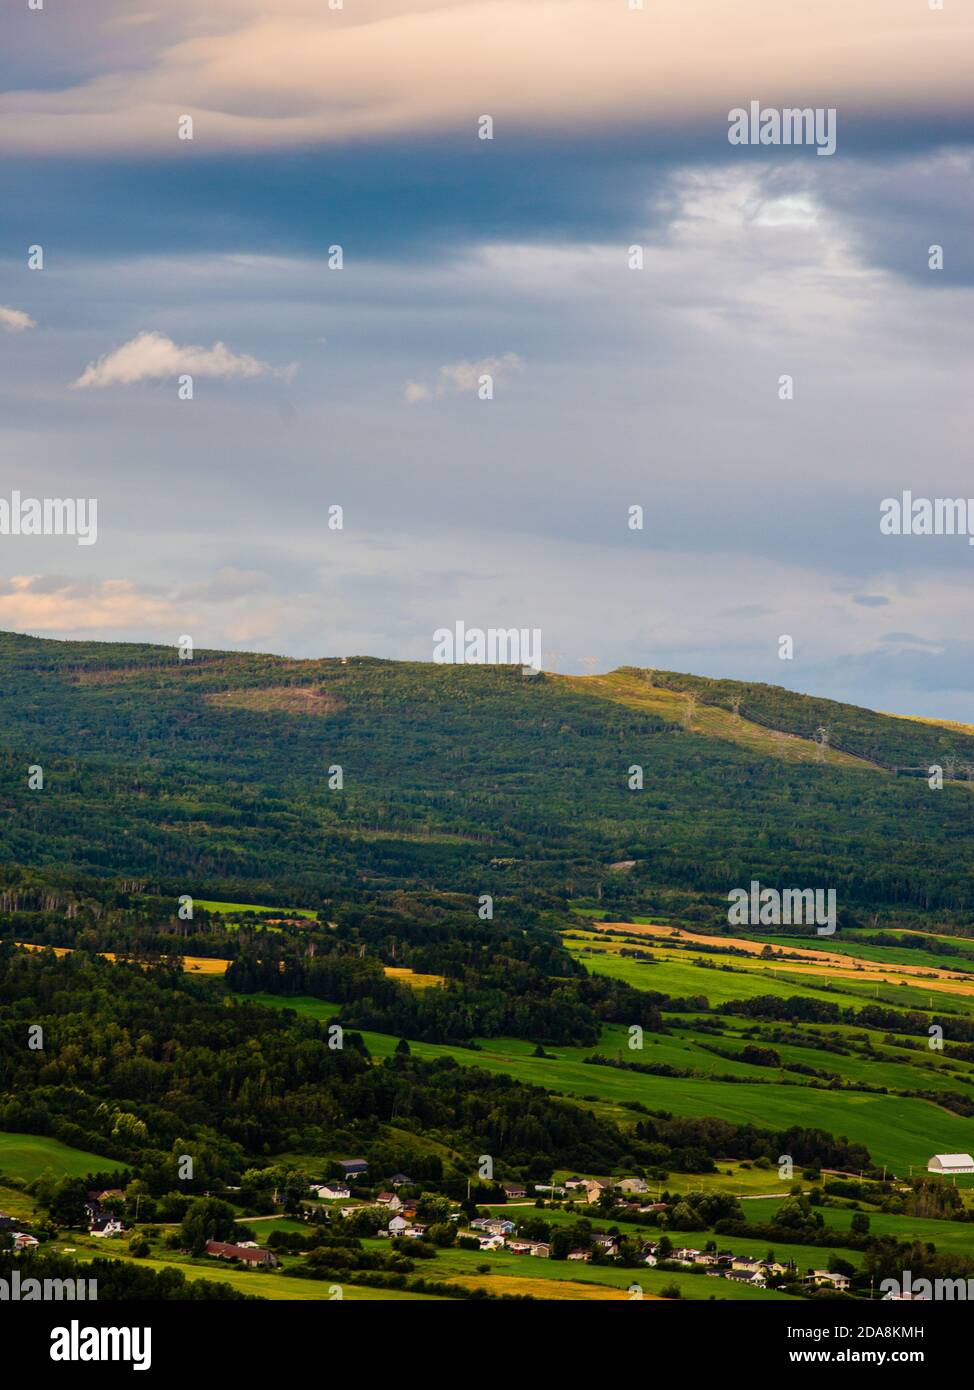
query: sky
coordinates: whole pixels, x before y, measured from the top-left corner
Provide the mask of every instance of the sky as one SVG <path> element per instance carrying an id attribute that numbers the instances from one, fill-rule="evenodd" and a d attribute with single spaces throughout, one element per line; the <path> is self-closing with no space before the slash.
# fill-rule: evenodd
<path id="1" fill-rule="evenodd" d="M 547 668 L 570 672 L 634 665 L 764 681 L 890 711 L 974 721 L 974 549 L 964 535 L 883 535 L 883 499 L 974 497 L 971 468 L 974 109 L 974 6 L 967 0 L 736 0 L 393 0 L 63 0 L 5 1 L 0 23 L 0 499 L 97 499 L 97 536 L 0 534 L 0 627 L 48 637 L 177 643 L 308 656 L 360 654 L 429 661 L 442 626 L 540 628 Z M 834 111 L 835 154 L 806 145 L 730 143 L 729 113 L 750 104 Z"/>

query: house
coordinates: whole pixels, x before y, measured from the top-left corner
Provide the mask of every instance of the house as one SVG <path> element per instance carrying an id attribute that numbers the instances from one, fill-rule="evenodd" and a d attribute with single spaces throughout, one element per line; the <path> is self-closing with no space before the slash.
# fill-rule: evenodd
<path id="1" fill-rule="evenodd" d="M 974 1159 L 967 1153 L 936 1154 L 928 1161 L 927 1172 L 946 1175 L 965 1174 L 974 1173 Z"/>
<path id="2" fill-rule="evenodd" d="M 755 1273 L 760 1269 L 760 1263 L 757 1259 L 746 1257 L 735 1257 L 731 1261 L 731 1269 L 736 1272 Z"/>
<path id="3" fill-rule="evenodd" d="M 412 1181 L 411 1178 L 403 1173 L 397 1173 L 390 1179 L 390 1183 L 393 1188 L 397 1188 L 404 1185 L 410 1185 Z"/>
<path id="4" fill-rule="evenodd" d="M 610 1235 L 597 1235 L 593 1237 L 593 1244 L 599 1247 L 603 1252 L 611 1257 L 618 1255 L 618 1246 L 616 1242 L 616 1238 Z"/>
<path id="5" fill-rule="evenodd" d="M 107 1216 L 103 1216 L 92 1221 L 89 1228 L 92 1235 L 100 1238 L 121 1236 L 125 1231 L 125 1227 L 119 1219 Z"/>
<path id="6" fill-rule="evenodd" d="M 814 1270 L 809 1281 L 817 1286 L 830 1285 L 838 1289 L 848 1289 L 850 1280 L 844 1275 L 824 1270 Z"/>
<path id="7" fill-rule="evenodd" d="M 215 1241 L 206 1242 L 205 1253 L 216 1258 L 231 1260 L 235 1259 L 253 1267 L 276 1267 L 279 1261 L 272 1252 L 260 1248 Z"/>
<path id="8" fill-rule="evenodd" d="M 530 1242 L 530 1255 L 533 1257 L 550 1258 L 551 1252 L 550 1244 L 546 1242 Z"/>
<path id="9" fill-rule="evenodd" d="M 508 1236 L 514 1232 L 515 1228 L 515 1224 L 510 1220 L 501 1218 L 488 1218 L 485 1223 L 483 1229 L 490 1234 L 497 1235 Z"/>
<path id="10" fill-rule="evenodd" d="M 647 1192 L 647 1184 L 645 1180 L 641 1178 L 626 1178 L 616 1184 L 618 1190 L 626 1193 L 637 1194 L 642 1194 Z"/>
<path id="11" fill-rule="evenodd" d="M 581 1261 L 588 1262 L 591 1258 L 591 1251 L 581 1248 L 577 1248 L 570 1251 L 567 1256 L 568 1261 Z"/>
<path id="12" fill-rule="evenodd" d="M 577 1176 L 573 1176 L 565 1181 L 564 1186 L 567 1191 L 572 1191 L 585 1187 L 586 1180 Z"/>
<path id="13" fill-rule="evenodd" d="M 13 1239 L 13 1246 L 15 1251 L 30 1250 L 38 1247 L 40 1243 L 37 1238 L 29 1234 L 18 1232 L 14 1232 L 12 1237 Z"/>
<path id="14" fill-rule="evenodd" d="M 508 1199 L 518 1199 L 527 1197 L 527 1190 L 524 1184 L 504 1182 L 501 1185 Z"/>
<path id="15" fill-rule="evenodd" d="M 505 1243 L 503 1235 L 488 1235 L 486 1236 L 481 1236 L 479 1240 L 479 1248 L 483 1251 L 494 1251 L 503 1248 Z"/>
<path id="16" fill-rule="evenodd" d="M 339 1165 L 343 1169 L 343 1174 L 346 1178 L 350 1177 L 361 1176 L 367 1173 L 368 1169 L 368 1165 L 366 1161 L 362 1159 L 342 1160 Z"/>
<path id="17" fill-rule="evenodd" d="M 397 1212 L 401 1210 L 403 1204 L 396 1194 L 391 1192 L 382 1192 L 375 1198 L 376 1204 L 393 1212 Z"/>
<path id="18" fill-rule="evenodd" d="M 605 1185 L 597 1181 L 587 1181 L 583 1184 L 586 1195 L 586 1198 L 589 1203 L 594 1203 L 598 1201 L 604 1191 L 606 1190 Z"/>
<path id="19" fill-rule="evenodd" d="M 425 1237 L 428 1228 L 425 1224 L 409 1225 L 404 1233 L 408 1238 L 421 1239 Z"/>
<path id="20" fill-rule="evenodd" d="M 554 1196 L 562 1196 L 566 1195 L 567 1190 L 564 1186 L 548 1184 L 535 1183 L 534 1188 L 537 1193 L 550 1193 Z"/>
<path id="21" fill-rule="evenodd" d="M 311 1191 L 321 1200 L 347 1200 L 351 1195 L 349 1187 L 342 1183 L 335 1181 L 330 1183 L 311 1186 Z"/>
<path id="22" fill-rule="evenodd" d="M 653 1250 L 649 1250 L 642 1258 L 642 1262 L 646 1265 L 652 1267 L 658 1263 L 656 1254 Z"/>
<path id="23" fill-rule="evenodd" d="M 532 1248 L 532 1242 L 525 1240 L 508 1240 L 506 1248 L 513 1254 L 528 1254 Z"/>
<path id="24" fill-rule="evenodd" d="M 388 1230 L 391 1236 L 401 1236 L 407 1231 L 408 1223 L 405 1219 L 395 1214 L 390 1220 L 388 1224 Z"/>
<path id="25" fill-rule="evenodd" d="M 470 1230 L 475 1231 L 485 1231 L 491 1218 L 487 1217 L 479 1217 L 470 1221 L 469 1226 Z"/>

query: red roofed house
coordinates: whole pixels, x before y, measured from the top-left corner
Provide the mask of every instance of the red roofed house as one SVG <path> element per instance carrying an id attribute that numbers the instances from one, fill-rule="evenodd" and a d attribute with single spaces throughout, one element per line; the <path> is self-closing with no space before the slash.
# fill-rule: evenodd
<path id="1" fill-rule="evenodd" d="M 278 1260 L 272 1252 L 256 1247 L 251 1247 L 215 1241 L 211 1240 L 206 1243 L 205 1251 L 207 1255 L 230 1260 L 235 1259 L 249 1265 L 263 1267 L 276 1267 Z"/>

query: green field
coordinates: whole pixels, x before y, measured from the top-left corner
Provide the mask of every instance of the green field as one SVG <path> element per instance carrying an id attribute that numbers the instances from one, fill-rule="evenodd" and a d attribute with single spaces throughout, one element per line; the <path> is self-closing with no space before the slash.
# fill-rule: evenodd
<path id="1" fill-rule="evenodd" d="M 69 1147 L 56 1140 L 41 1136 L 14 1133 L 0 1132 L 0 1174 L 32 1181 L 47 1169 L 59 1176 L 83 1177 L 90 1172 L 105 1172 L 124 1166 L 112 1159 Z"/>
<path id="2" fill-rule="evenodd" d="M 862 1007 L 879 1002 L 901 1010 L 913 1009 L 974 1016 L 974 996 L 959 996 L 925 989 L 920 985 L 894 985 L 835 976 L 829 980 L 827 964 L 822 966 L 822 984 L 815 984 L 815 974 L 789 971 L 786 964 L 769 969 L 740 956 L 695 953 L 693 945 L 686 947 L 686 959 L 675 959 L 673 946 L 668 942 L 662 957 L 640 941 L 638 949 L 648 951 L 649 961 L 626 956 L 600 947 L 589 938 L 574 933 L 563 936 L 566 947 L 592 972 L 625 981 L 634 987 L 678 997 L 704 996 L 712 1006 L 735 1000 L 770 995 L 781 997 L 796 996 L 830 1002 L 841 1007 Z"/>
<path id="3" fill-rule="evenodd" d="M 315 921 L 317 914 L 313 910 L 294 908 L 285 908 L 263 905 L 225 902 L 202 899 L 194 899 L 194 905 L 220 915 L 235 916 L 251 913 L 272 915 L 286 917 L 301 917 Z"/>
<path id="4" fill-rule="evenodd" d="M 554 1059 L 535 1059 L 532 1044 L 516 1039 L 485 1039 L 480 1050 L 412 1042 L 411 1049 L 419 1057 L 451 1056 L 462 1064 L 504 1073 L 576 1099 L 587 1097 L 619 1106 L 620 1102 L 638 1100 L 651 1109 L 663 1109 L 687 1116 L 717 1116 L 738 1124 L 750 1122 L 777 1132 L 796 1125 L 821 1129 L 866 1144 L 874 1161 L 904 1175 L 911 1165 L 925 1165 L 933 1152 L 964 1152 L 970 1144 L 971 1121 L 924 1100 L 899 1096 L 843 1091 L 775 1081 L 733 1084 L 702 1078 L 660 1077 L 587 1064 L 581 1060 L 594 1049 L 552 1048 Z M 322 1001 L 263 995 L 251 997 L 270 1006 L 295 1008 L 308 1017 L 329 1018 L 338 1007 Z M 640 1061 L 671 1059 L 674 1038 L 648 1035 Z M 398 1042 L 391 1035 L 362 1034 L 374 1057 L 390 1056 Z M 606 1028 L 601 1050 L 620 1049 L 625 1030 L 617 1026 Z M 717 1071 L 731 1072 L 737 1064 L 708 1056 L 708 1061 Z M 693 1056 L 693 1043 L 681 1043 L 690 1050 L 685 1056 Z M 746 1068 L 750 1074 L 763 1069 Z"/>
<path id="5" fill-rule="evenodd" d="M 664 1287 L 675 1282 L 680 1285 L 685 1298 L 745 1301 L 781 1300 L 784 1295 L 701 1275 L 683 1275 L 672 1272 L 660 1272 L 645 1266 L 629 1269 L 611 1265 L 597 1265 L 540 1258 L 503 1252 L 476 1252 L 449 1248 L 438 1252 L 435 1260 L 424 1262 L 422 1267 L 431 1278 L 461 1279 L 468 1284 L 502 1292 L 531 1292 L 532 1282 L 553 1283 L 564 1286 L 564 1291 L 546 1291 L 545 1297 L 579 1298 L 587 1286 L 601 1286 L 624 1293 L 633 1285 L 638 1285 L 644 1293 L 659 1294 Z M 387 1247 L 387 1241 L 363 1241 L 364 1246 Z M 522 1286 L 515 1290 L 506 1285 L 513 1278 Z M 489 1265 L 489 1274 L 478 1273 L 478 1266 Z"/>

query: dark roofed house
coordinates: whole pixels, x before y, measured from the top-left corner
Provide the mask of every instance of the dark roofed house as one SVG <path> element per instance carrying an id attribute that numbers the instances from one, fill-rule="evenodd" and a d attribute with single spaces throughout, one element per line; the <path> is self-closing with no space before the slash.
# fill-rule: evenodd
<path id="1" fill-rule="evenodd" d="M 503 1182 L 501 1185 L 508 1199 L 509 1198 L 524 1198 L 527 1194 L 526 1188 L 522 1183 Z"/>
<path id="2" fill-rule="evenodd" d="M 257 1267 L 276 1267 L 278 1261 L 273 1253 L 255 1246 L 246 1246 L 210 1240 L 206 1243 L 205 1254 L 215 1257 L 229 1260 L 236 1259 L 243 1263 Z"/>
<path id="3" fill-rule="evenodd" d="M 396 1188 L 402 1185 L 406 1185 L 411 1184 L 412 1181 L 410 1177 L 403 1173 L 397 1173 L 390 1179 L 391 1187 Z"/>
<path id="4" fill-rule="evenodd" d="M 351 1159 L 342 1161 L 339 1166 L 343 1169 L 343 1174 L 347 1177 L 368 1173 L 368 1163 L 362 1159 Z"/>

